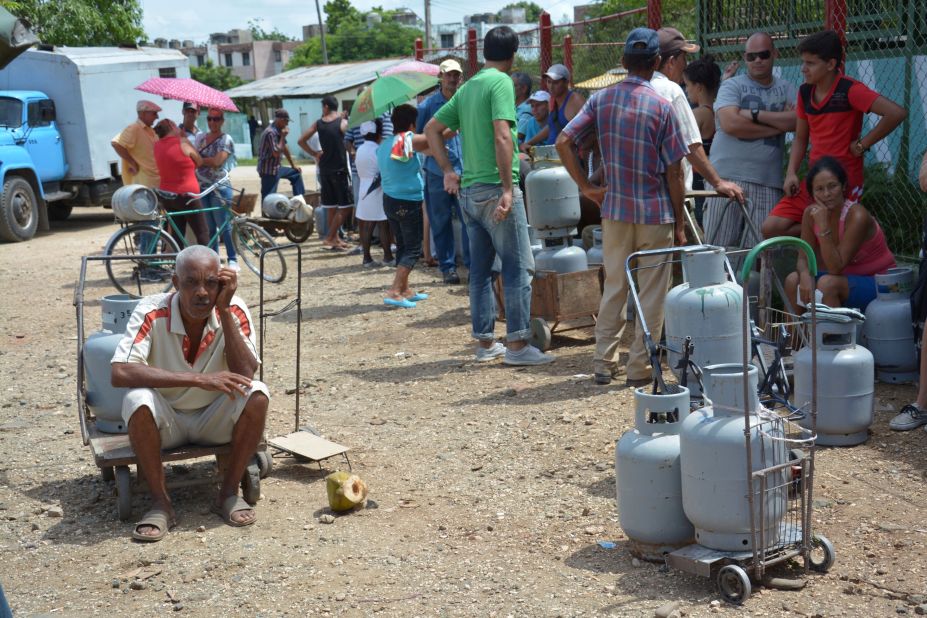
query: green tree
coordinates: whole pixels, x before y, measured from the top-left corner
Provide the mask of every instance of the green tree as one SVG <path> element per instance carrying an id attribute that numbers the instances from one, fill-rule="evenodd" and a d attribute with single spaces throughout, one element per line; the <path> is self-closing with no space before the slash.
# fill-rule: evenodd
<path id="1" fill-rule="evenodd" d="M 266 40 L 286 42 L 297 40 L 288 36 L 275 27 L 272 31 L 269 32 L 264 29 L 259 19 L 250 19 L 248 22 L 248 26 L 254 40 Z"/>
<path id="2" fill-rule="evenodd" d="M 686 37 L 690 39 L 696 39 L 695 3 L 690 0 L 662 0 L 662 24 L 676 28 Z M 594 17 L 609 15 L 641 7 L 647 4 L 639 0 L 601 0 L 592 12 Z M 634 17 L 636 25 L 645 25 L 646 17 L 643 13 Z M 606 32 L 610 30 L 607 22 L 598 29 Z M 620 19 L 615 22 L 625 22 L 625 19 Z"/>
<path id="3" fill-rule="evenodd" d="M 503 7 L 503 9 L 514 8 L 525 8 L 525 19 L 526 23 L 538 23 L 539 21 L 540 15 L 543 11 L 542 7 L 528 0 L 519 0 L 518 2 L 510 3 Z M 501 19 L 501 9 L 496 15 Z"/>
<path id="4" fill-rule="evenodd" d="M 142 26 L 142 8 L 139 0 L 0 0 L 0 4 L 13 14 L 30 22 L 33 31 L 43 43 L 55 45 L 82 46 L 102 46 L 135 43 L 146 36 Z"/>
<path id="5" fill-rule="evenodd" d="M 221 91 L 227 90 L 243 83 L 241 78 L 233 74 L 229 68 L 222 66 L 216 66 L 209 59 L 203 67 L 190 67 L 191 78 Z"/>
<path id="6" fill-rule="evenodd" d="M 323 9 L 326 16 L 326 35 L 337 35 L 343 25 L 355 24 L 359 24 L 363 22 L 363 16 L 359 10 L 352 6 L 349 0 L 330 0 L 323 5 Z"/>
<path id="7" fill-rule="evenodd" d="M 369 30 L 361 19 L 343 21 L 339 24 L 337 33 L 327 34 L 326 41 L 329 61 L 334 63 L 408 55 L 414 47 L 415 39 L 424 35 L 420 29 L 405 26 L 391 19 L 392 12 L 384 11 L 384 22 Z M 315 65 L 322 63 L 321 45 L 320 39 L 316 37 L 299 46 L 288 64 L 287 68 Z"/>

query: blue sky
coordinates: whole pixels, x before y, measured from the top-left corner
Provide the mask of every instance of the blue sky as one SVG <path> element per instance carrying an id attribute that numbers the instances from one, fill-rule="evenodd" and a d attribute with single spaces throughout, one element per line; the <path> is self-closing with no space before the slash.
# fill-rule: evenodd
<path id="1" fill-rule="evenodd" d="M 170 39 L 190 39 L 196 42 L 204 42 L 212 32 L 222 32 L 238 27 L 245 28 L 250 19 L 262 19 L 265 30 L 278 29 L 288 35 L 301 39 L 303 25 L 317 22 L 314 0 L 264 0 L 258 3 L 242 0 L 226 0 L 220 3 L 208 0 L 142 0 L 145 30 L 150 40 L 159 37 Z M 437 23 L 460 22 L 465 14 L 494 11 L 508 2 L 496 0 L 469 0 L 463 3 L 452 0 L 432 0 L 432 22 Z M 352 5 L 365 12 L 375 5 L 390 8 L 407 7 L 423 17 L 423 3 L 419 0 L 352 0 Z M 589 0 L 534 0 L 549 12 L 556 23 L 565 15 L 572 16 L 572 5 L 585 4 Z M 320 6 L 324 6 L 325 0 L 320 0 Z"/>

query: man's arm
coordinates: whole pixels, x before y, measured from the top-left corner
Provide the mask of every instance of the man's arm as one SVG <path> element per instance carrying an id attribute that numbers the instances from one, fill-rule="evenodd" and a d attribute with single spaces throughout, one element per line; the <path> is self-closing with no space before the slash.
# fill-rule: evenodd
<path id="1" fill-rule="evenodd" d="M 445 131 L 449 128 L 435 117 L 432 117 L 425 126 L 425 133 L 430 153 L 438 165 L 444 172 L 444 185 L 445 191 L 453 195 L 457 195 L 459 191 L 460 178 L 454 169 L 450 161 L 445 145 Z"/>
<path id="2" fill-rule="evenodd" d="M 689 154 L 685 156 L 691 164 L 694 170 L 698 172 L 706 181 L 712 185 L 715 191 L 727 197 L 735 199 L 740 203 L 744 202 L 743 192 L 740 186 L 735 183 L 721 179 L 721 178 L 709 160 L 705 153 L 701 143 L 689 144 Z"/>
<path id="3" fill-rule="evenodd" d="M 681 162 L 678 161 L 667 167 L 665 174 L 667 185 L 674 214 L 674 233 L 678 246 L 682 246 L 686 244 L 684 208 L 685 186 L 684 174 L 682 169 Z"/>
<path id="4" fill-rule="evenodd" d="M 555 146 L 564 167 L 578 187 L 581 193 L 600 207 L 605 197 L 605 188 L 593 185 L 582 169 L 580 161 L 572 139 L 565 132 L 561 132 L 555 142 Z"/>
<path id="5" fill-rule="evenodd" d="M 276 145 L 276 149 L 284 154 L 289 163 L 291 168 L 300 173 L 301 169 L 296 165 L 286 142 L 286 138 L 289 131 L 288 127 L 284 127 L 281 131 L 280 143 Z"/>
<path id="6" fill-rule="evenodd" d="M 139 363 L 131 362 L 118 362 L 111 365 L 112 376 L 111 381 L 112 386 L 119 388 L 161 388 L 194 387 L 209 391 L 223 392 L 231 398 L 237 394 L 244 395 L 245 389 L 251 386 L 251 379 L 230 371 L 209 373 L 173 372 Z"/>
<path id="7" fill-rule="evenodd" d="M 797 171 L 805 155 L 808 143 L 808 136 L 809 130 L 807 121 L 802 118 L 797 118 L 795 136 L 791 145 L 788 164 L 784 181 L 783 190 L 786 196 L 791 196 L 797 194 L 799 190 L 799 181 L 797 175 Z"/>
<path id="8" fill-rule="evenodd" d="M 545 124 L 542 129 L 529 140 L 522 145 L 527 151 L 527 147 L 533 146 L 542 143 L 546 142 L 549 135 L 549 125 Z"/>
<path id="9" fill-rule="evenodd" d="M 749 140 L 779 136 L 783 131 L 774 126 L 770 123 L 766 124 L 758 124 L 753 122 L 749 110 L 743 110 L 735 106 L 727 106 L 718 110 L 717 114 L 721 129 L 727 134 L 740 139 Z M 766 112 L 762 114 L 765 119 L 767 115 L 783 113 L 791 114 L 791 127 L 787 131 L 794 131 L 794 123 L 795 115 L 793 110 L 792 112 Z M 748 118 L 741 114 L 746 111 Z"/>
<path id="10" fill-rule="evenodd" d="M 113 140 L 111 144 L 116 153 L 122 158 L 128 167 L 130 173 L 134 175 L 138 173 L 139 169 L 139 166 L 137 162 L 134 158 L 124 146 Z"/>
<path id="11" fill-rule="evenodd" d="M 851 152 L 857 156 L 861 156 L 871 147 L 893 131 L 907 116 L 907 111 L 896 103 L 883 96 L 879 96 L 871 105 L 869 112 L 882 116 L 872 130 L 851 145 Z"/>
<path id="12" fill-rule="evenodd" d="M 501 119 L 493 120 L 495 158 L 503 193 L 493 214 L 493 218 L 498 222 L 504 220 L 511 212 L 513 184 L 512 177 L 512 163 L 514 152 L 514 145 L 512 139 L 510 121 Z"/>
<path id="13" fill-rule="evenodd" d="M 761 126 L 765 125 L 770 126 L 778 130 L 778 132 L 791 132 L 795 131 L 795 121 L 797 116 L 793 110 L 777 111 L 757 110 L 757 121 L 759 124 L 753 123 L 751 110 L 747 109 L 740 109 L 739 114 L 740 118 L 756 126 Z"/>

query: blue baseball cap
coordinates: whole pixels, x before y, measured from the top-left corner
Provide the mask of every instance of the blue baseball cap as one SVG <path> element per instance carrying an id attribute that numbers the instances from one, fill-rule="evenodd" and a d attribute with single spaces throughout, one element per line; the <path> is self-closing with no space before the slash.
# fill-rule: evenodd
<path id="1" fill-rule="evenodd" d="M 647 28 L 640 27 L 631 31 L 627 38 L 624 51 L 624 55 L 633 56 L 640 56 L 651 57 L 659 54 L 660 48 L 658 33 L 654 30 Z"/>

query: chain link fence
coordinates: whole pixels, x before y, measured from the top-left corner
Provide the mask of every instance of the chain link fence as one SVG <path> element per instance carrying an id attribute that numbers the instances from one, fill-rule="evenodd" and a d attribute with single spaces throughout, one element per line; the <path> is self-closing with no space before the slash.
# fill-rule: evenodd
<path id="1" fill-rule="evenodd" d="M 803 82 L 797 46 L 802 37 L 825 28 L 835 29 L 846 42 L 845 72 L 908 110 L 907 120 L 865 154 L 865 181 L 862 202 L 879 220 L 887 236 L 889 245 L 899 259 L 916 260 L 920 246 L 920 230 L 927 207 L 927 197 L 917 187 L 917 173 L 927 145 L 925 114 L 927 102 L 927 4 L 922 0 L 832 0 L 825 3 L 818 0 L 785 0 L 761 2 L 757 0 L 699 0 L 696 6 L 698 37 L 704 52 L 715 54 L 722 67 L 728 60 L 739 59 L 747 36 L 755 32 L 766 32 L 774 38 L 780 57 L 776 64 L 777 72 L 797 85 Z M 880 117 L 868 113 L 864 118 L 863 135 L 871 130 Z"/>

